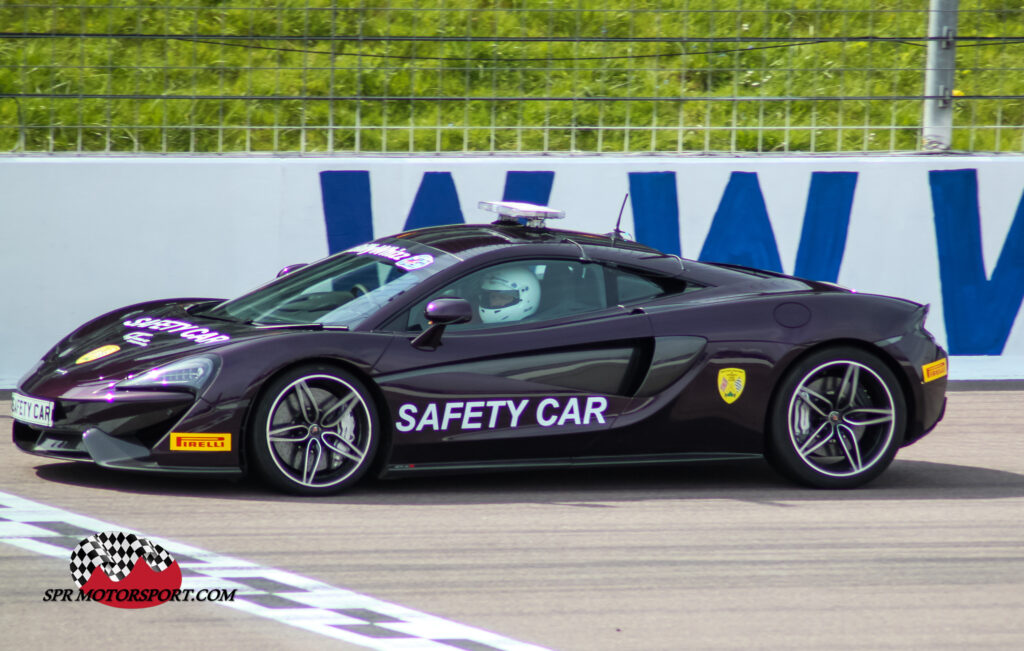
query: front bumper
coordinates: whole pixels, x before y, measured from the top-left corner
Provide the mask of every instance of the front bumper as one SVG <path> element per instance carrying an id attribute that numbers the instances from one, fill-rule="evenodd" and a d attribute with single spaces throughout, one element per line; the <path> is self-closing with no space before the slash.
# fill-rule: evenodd
<path id="1" fill-rule="evenodd" d="M 19 437 L 19 426 L 24 424 L 15 422 L 14 442 L 21 450 L 35 455 L 64 460 L 87 461 L 104 467 L 125 470 L 137 470 L 155 472 L 227 475 L 242 475 L 241 468 L 178 466 L 157 463 L 150 450 L 131 437 L 115 437 L 97 428 L 90 428 L 78 437 L 52 432 L 45 432 L 33 435 Z"/>
<path id="2" fill-rule="evenodd" d="M 65 396 L 54 401 L 54 420 L 52 428 L 14 420 L 12 431 L 13 443 L 25 453 L 56 459 L 89 462 L 105 467 L 128 470 L 177 473 L 235 475 L 242 474 L 237 452 L 181 451 L 170 450 L 171 432 L 206 432 L 210 415 L 219 413 L 205 401 L 183 392 L 119 392 L 104 399 L 86 398 L 77 393 L 72 397 Z"/>

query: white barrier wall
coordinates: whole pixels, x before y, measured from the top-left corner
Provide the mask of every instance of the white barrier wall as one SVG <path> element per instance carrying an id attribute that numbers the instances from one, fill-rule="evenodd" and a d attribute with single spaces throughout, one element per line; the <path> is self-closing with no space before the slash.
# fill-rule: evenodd
<path id="1" fill-rule="evenodd" d="M 611 230 L 626 192 L 632 193 L 621 223 L 640 240 L 686 257 L 750 264 L 840 283 L 860 291 L 890 294 L 933 305 L 927 326 L 953 351 L 952 378 L 1024 378 L 1024 319 L 1019 317 L 1024 280 L 1024 157 L 915 157 L 837 158 L 498 158 L 0 158 L 0 278 L 0 388 L 10 388 L 56 340 L 90 317 L 131 302 L 172 296 L 232 296 L 267 281 L 285 264 L 316 259 L 372 237 L 435 223 L 491 221 L 476 205 L 478 201 L 508 198 L 544 203 L 567 210 L 566 228 L 600 232 Z"/>

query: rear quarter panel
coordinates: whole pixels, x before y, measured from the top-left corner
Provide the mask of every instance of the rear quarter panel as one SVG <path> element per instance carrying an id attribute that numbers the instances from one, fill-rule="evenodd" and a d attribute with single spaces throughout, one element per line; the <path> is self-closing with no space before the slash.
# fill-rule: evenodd
<path id="1" fill-rule="evenodd" d="M 762 452 L 767 421 L 776 388 L 794 362 L 812 349 L 832 344 L 861 346 L 883 357 L 902 378 L 912 412 L 917 410 L 921 401 L 918 361 L 909 359 L 899 346 L 880 347 L 876 344 L 908 332 L 919 305 L 899 299 L 837 291 L 814 291 L 809 284 L 804 292 L 757 293 L 737 294 L 715 288 L 686 295 L 675 301 L 666 301 L 646 307 L 655 338 L 675 336 L 702 336 L 708 341 L 699 359 L 675 382 L 655 397 L 635 398 L 632 407 L 616 424 L 617 437 L 607 447 L 626 446 L 636 453 L 687 452 Z M 745 372 L 745 386 L 737 399 L 729 404 L 719 392 L 720 370 L 739 369 Z M 784 280 L 777 285 L 793 287 L 794 280 Z"/>

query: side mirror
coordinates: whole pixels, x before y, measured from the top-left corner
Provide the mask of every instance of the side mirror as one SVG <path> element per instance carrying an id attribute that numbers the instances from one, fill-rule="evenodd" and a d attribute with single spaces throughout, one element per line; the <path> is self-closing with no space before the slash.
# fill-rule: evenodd
<path id="1" fill-rule="evenodd" d="M 296 264 L 291 264 L 284 267 L 277 273 L 277 277 L 279 278 L 292 272 L 303 267 L 307 266 L 308 263 L 294 263 Z"/>
<path id="2" fill-rule="evenodd" d="M 424 312 L 425 317 L 431 325 L 449 325 L 466 323 L 472 320 L 472 307 L 468 300 L 455 297 L 444 297 L 432 300 L 427 305 Z"/>
<path id="3" fill-rule="evenodd" d="M 444 297 L 435 299 L 427 303 L 424 313 L 430 327 L 412 341 L 413 347 L 428 349 L 436 349 L 441 343 L 441 336 L 448 325 L 466 323 L 472 320 L 473 309 L 468 300 L 455 297 Z"/>

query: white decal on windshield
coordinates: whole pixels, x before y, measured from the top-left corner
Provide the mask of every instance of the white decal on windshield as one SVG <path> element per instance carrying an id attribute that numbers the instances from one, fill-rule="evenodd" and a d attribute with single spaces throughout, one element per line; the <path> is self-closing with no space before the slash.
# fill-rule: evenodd
<path id="1" fill-rule="evenodd" d="M 345 252 L 360 255 L 373 255 L 386 258 L 395 261 L 403 260 L 412 256 L 405 248 L 393 245 L 387 245 L 373 242 L 369 242 L 349 249 Z"/>
<path id="2" fill-rule="evenodd" d="M 434 256 L 427 254 L 420 255 L 414 256 L 398 261 L 395 266 L 407 271 L 412 271 L 426 267 L 434 262 Z"/>

